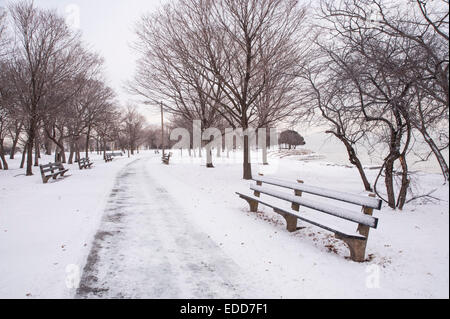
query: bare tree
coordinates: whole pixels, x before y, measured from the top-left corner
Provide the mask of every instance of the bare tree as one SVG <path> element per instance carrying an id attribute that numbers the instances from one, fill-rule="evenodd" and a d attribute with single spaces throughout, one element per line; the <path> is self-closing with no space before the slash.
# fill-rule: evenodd
<path id="1" fill-rule="evenodd" d="M 103 153 L 104 158 L 106 158 L 107 143 L 112 142 L 117 138 L 120 127 L 121 119 L 121 115 L 118 109 L 115 105 L 111 103 L 104 104 L 103 110 L 96 121 L 93 127 L 98 137 L 99 143 L 99 149 L 101 149 Z"/>
<path id="2" fill-rule="evenodd" d="M 4 58 L 7 53 L 9 44 L 9 39 L 7 35 L 7 23 L 6 19 L 7 17 L 7 13 L 1 6 L 0 8 L 0 62 Z"/>
<path id="3" fill-rule="evenodd" d="M 32 175 L 32 157 L 37 132 L 44 116 L 52 114 L 81 88 L 77 86 L 73 87 L 68 84 L 76 83 L 74 79 L 83 77 L 87 78 L 95 59 L 88 55 L 82 47 L 79 34 L 71 31 L 60 16 L 54 11 L 50 10 L 37 9 L 32 2 L 25 1 L 9 5 L 9 10 L 13 20 L 13 25 L 17 41 L 14 48 L 14 57 L 10 64 L 13 70 L 12 83 L 17 90 L 16 94 L 19 100 L 21 109 L 25 116 L 25 129 L 27 136 L 27 163 L 26 176 Z"/>
<path id="4" fill-rule="evenodd" d="M 3 143 L 9 123 L 10 112 L 7 108 L 7 97 L 6 88 L 7 80 L 4 73 L 5 65 L 3 60 L 7 45 L 6 30 L 6 12 L 0 7 L 0 73 L 1 71 L 0 78 L 0 169 L 8 169 L 8 165 L 6 160 L 3 147 Z"/>
<path id="5" fill-rule="evenodd" d="M 146 121 L 144 117 L 140 114 L 138 112 L 136 108 L 132 106 L 128 106 L 125 113 L 122 118 L 122 130 L 125 134 L 126 146 L 129 151 L 133 155 L 143 141 L 143 137 L 144 129 L 146 125 Z"/>
<path id="6" fill-rule="evenodd" d="M 9 110 L 3 107 L 1 101 L 0 102 L 0 169 L 8 170 L 8 164 L 6 160 L 4 148 L 4 141 L 11 117 L 9 113 Z M 3 100 L 2 96 L 0 94 L 0 100 Z"/>
<path id="7" fill-rule="evenodd" d="M 393 36 L 385 32 L 380 32 L 369 17 L 371 12 L 369 2 L 361 0 L 346 0 L 335 6 L 334 2 L 324 2 L 322 9 L 323 17 L 330 22 L 329 32 L 338 39 L 339 44 L 334 50 L 334 58 L 344 76 L 352 82 L 352 86 L 358 99 L 361 112 L 365 121 L 376 125 L 377 129 L 372 129 L 371 135 L 378 135 L 378 139 L 386 145 L 388 151 L 378 177 L 384 175 L 387 196 L 386 200 L 390 207 L 402 209 L 405 203 L 410 180 L 408 174 L 408 167 L 406 157 L 411 147 L 412 131 L 414 127 L 411 115 L 414 108 L 414 97 L 413 88 L 422 79 L 413 71 L 417 60 L 410 58 L 417 54 L 415 41 L 406 37 Z M 398 161 L 400 165 L 400 184 L 397 198 L 395 194 L 394 176 L 394 165 Z M 377 178 L 374 184 L 375 192 L 377 183 Z M 377 8 L 382 5 L 376 1 Z"/>
<path id="8" fill-rule="evenodd" d="M 289 149 L 295 148 L 300 145 L 305 145 L 305 142 L 303 137 L 297 132 L 293 130 L 288 130 L 281 132 L 279 138 L 279 144 L 284 144 L 289 145 Z"/>
<path id="9" fill-rule="evenodd" d="M 89 142 L 91 138 L 92 132 L 95 125 L 102 117 L 102 112 L 109 107 L 108 105 L 114 104 L 115 93 L 111 88 L 105 85 L 102 81 L 96 80 L 91 80 L 87 87 L 89 99 L 86 100 L 86 115 L 85 119 L 86 123 L 86 127 L 85 136 L 86 136 L 85 145 L 86 158 L 89 158 L 88 154 Z"/>
<path id="10" fill-rule="evenodd" d="M 349 41 L 358 37 L 358 33 L 370 34 L 377 39 L 383 39 L 386 45 L 394 44 L 402 50 L 392 51 L 397 56 L 391 57 L 391 63 L 395 58 L 397 63 L 404 62 L 407 68 L 394 63 L 390 64 L 397 73 L 397 80 L 403 82 L 404 87 L 408 89 L 408 94 L 413 91 L 417 92 L 415 100 L 411 98 L 409 104 L 408 121 L 410 126 L 421 134 L 431 150 L 429 155 L 434 154 L 440 166 L 445 179 L 449 178 L 447 162 L 442 154 L 442 150 L 448 147 L 448 134 L 439 134 L 448 129 L 448 107 L 449 103 L 448 80 L 448 61 L 449 50 L 448 43 L 448 0 L 438 1 L 414 0 L 411 6 L 404 6 L 387 1 L 346 0 L 337 5 L 331 1 L 322 2 L 322 9 L 330 20 L 334 20 L 342 30 L 353 31 L 353 39 L 347 31 L 347 37 Z M 434 138 L 439 136 L 439 142 Z M 402 59 L 398 59 L 401 53 Z"/>
<path id="11" fill-rule="evenodd" d="M 280 107 L 280 103 L 262 103 L 261 98 L 267 88 L 273 87 L 275 80 L 282 83 L 290 83 L 295 80 L 294 69 L 300 57 L 300 33 L 305 15 L 305 10 L 298 5 L 297 1 L 258 0 L 234 1 L 221 0 L 217 1 L 181 0 L 174 4 L 165 6 L 162 14 L 150 17 L 164 27 L 162 32 L 169 41 L 165 51 L 177 56 L 177 67 L 182 68 L 187 65 L 199 77 L 210 84 L 201 92 L 216 103 L 210 105 L 215 108 L 233 129 L 238 126 L 245 130 L 258 124 L 258 114 L 262 112 L 264 104 L 266 114 L 275 113 L 267 108 Z M 243 171 L 244 179 L 251 179 L 251 164 L 249 160 L 249 138 L 246 134 L 244 138 Z M 285 84 L 285 91 L 278 90 L 286 95 L 293 87 Z M 220 92 L 221 99 L 217 99 L 216 92 Z M 140 92 L 145 95 L 146 91 Z"/>
<path id="12" fill-rule="evenodd" d="M 367 135 L 370 130 L 367 124 L 363 119 L 359 101 L 354 92 L 352 82 L 341 69 L 339 62 L 335 57 L 334 50 L 320 45 L 315 46 L 316 55 L 306 68 L 302 70 L 300 76 L 305 79 L 306 94 L 305 103 L 308 109 L 300 108 L 300 118 L 304 119 L 310 116 L 313 123 L 320 126 L 328 126 L 326 133 L 331 134 L 339 140 L 345 146 L 349 159 L 350 163 L 356 167 L 366 190 L 371 191 L 373 190 L 364 170 L 363 165 L 358 155 L 358 146 L 367 141 Z"/>
<path id="13" fill-rule="evenodd" d="M 163 14 L 144 17 L 140 23 L 137 32 L 139 39 L 136 48 L 142 54 L 138 64 L 138 69 L 134 81 L 130 86 L 132 92 L 148 98 L 147 104 L 153 104 L 159 107 L 162 100 L 165 113 L 171 114 L 175 122 L 192 133 L 193 120 L 200 120 L 201 124 L 200 130 L 202 134 L 207 128 L 217 127 L 221 117 L 219 103 L 223 96 L 220 87 L 213 82 L 206 80 L 207 70 L 197 68 L 197 66 L 187 59 L 185 54 L 177 49 L 177 45 L 173 34 L 174 30 L 178 27 L 172 19 L 173 13 L 168 6 Z M 207 167 L 213 167 L 211 157 L 208 150 Z M 202 142 L 199 146 L 199 155 L 201 156 Z M 167 54 L 167 50 L 171 50 L 172 54 Z"/>

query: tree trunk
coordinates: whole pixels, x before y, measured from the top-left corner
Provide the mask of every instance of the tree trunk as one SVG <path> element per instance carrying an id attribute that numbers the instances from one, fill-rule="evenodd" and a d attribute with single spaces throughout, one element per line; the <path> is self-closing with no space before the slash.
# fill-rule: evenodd
<path id="1" fill-rule="evenodd" d="M 396 202 L 394 189 L 393 176 L 394 160 L 392 159 L 387 159 L 385 163 L 386 163 L 385 168 L 385 183 L 388 199 L 388 205 L 393 209 L 397 208 L 396 207 Z"/>
<path id="2" fill-rule="evenodd" d="M 89 145 L 90 137 L 91 127 L 89 124 L 86 135 L 85 148 L 85 157 L 88 158 L 89 158 Z"/>
<path id="3" fill-rule="evenodd" d="M 32 118 L 28 132 L 27 153 L 27 159 L 26 176 L 32 176 L 33 174 L 32 168 L 33 166 L 33 149 L 35 138 L 36 124 Z"/>
<path id="4" fill-rule="evenodd" d="M 35 140 L 35 153 L 34 162 L 34 166 L 37 167 L 39 166 L 39 159 L 40 155 L 39 148 L 39 143 L 37 137 Z"/>
<path id="5" fill-rule="evenodd" d="M 207 158 L 207 162 L 206 167 L 209 168 L 214 168 L 212 161 L 212 152 L 211 147 L 207 146 L 206 152 Z"/>
<path id="6" fill-rule="evenodd" d="M 33 164 L 33 142 L 31 141 L 29 141 L 27 145 L 27 156 L 26 165 L 27 163 L 26 172 L 26 176 L 32 176 L 33 174 L 32 170 Z"/>
<path id="7" fill-rule="evenodd" d="M 410 181 L 408 177 L 408 168 L 405 156 L 401 155 L 399 158 L 401 164 L 402 170 L 402 180 L 398 198 L 397 201 L 397 207 L 401 210 L 402 210 L 406 201 L 407 192 L 409 187 Z"/>
<path id="8" fill-rule="evenodd" d="M 23 148 L 21 161 L 20 168 L 21 169 L 25 168 L 24 167 L 25 161 L 26 151 L 27 153 L 26 149 L 27 151 L 27 145 L 25 144 Z"/>
<path id="9" fill-rule="evenodd" d="M 425 130 L 422 134 L 426 142 L 427 143 L 434 154 L 440 166 L 443 175 L 446 181 L 449 181 L 449 172 L 448 165 L 441 151 L 434 141 Z"/>
<path id="10" fill-rule="evenodd" d="M 251 180 L 252 179 L 252 175 L 250 159 L 249 139 L 248 135 L 245 135 L 244 137 L 244 141 L 243 160 L 243 179 L 247 180 Z"/>
<path id="11" fill-rule="evenodd" d="M 354 165 L 358 170 L 359 174 L 364 185 L 366 191 L 368 191 L 372 192 L 373 190 L 368 180 L 363 168 L 362 164 L 359 159 L 357 155 L 356 151 L 352 145 L 345 137 L 334 132 L 329 132 L 335 135 L 345 146 L 348 154 L 350 163 Z"/>
<path id="12" fill-rule="evenodd" d="M 81 157 L 80 154 L 79 146 L 80 142 L 78 138 L 75 144 L 75 162 L 78 163 L 79 163 Z"/>
<path id="13" fill-rule="evenodd" d="M 70 150 L 68 164 L 73 164 L 74 148 L 74 144 L 72 141 L 70 145 Z"/>
<path id="14" fill-rule="evenodd" d="M 0 139 L 0 155 L 1 161 L 3 164 L 3 168 L 4 170 L 8 170 L 8 164 L 5 157 L 3 143 L 3 139 Z M 2 169 L 2 166 L 0 162 L 0 169 Z"/>
<path id="15" fill-rule="evenodd" d="M 44 144 L 45 149 L 45 153 L 46 155 L 50 155 L 52 154 L 51 150 L 52 152 L 52 141 L 47 137 L 45 137 Z"/>
<path id="16" fill-rule="evenodd" d="M 262 159 L 263 165 L 269 165 L 268 160 L 267 147 L 262 147 Z"/>
<path id="17" fill-rule="evenodd" d="M 22 131 L 23 126 L 23 122 L 21 122 L 17 127 L 16 125 L 16 129 L 13 135 L 11 131 L 12 145 L 10 156 L 10 159 L 14 159 L 18 142 L 19 142 L 20 135 Z"/>
<path id="18" fill-rule="evenodd" d="M 14 159 L 15 155 L 18 142 L 19 138 L 19 135 L 15 136 L 15 137 L 13 141 L 10 155 L 10 159 Z"/>
<path id="19" fill-rule="evenodd" d="M 61 138 L 56 144 L 57 144 L 57 148 L 55 151 L 55 162 L 67 163 L 66 162 L 66 160 L 65 151 L 64 145 Z"/>

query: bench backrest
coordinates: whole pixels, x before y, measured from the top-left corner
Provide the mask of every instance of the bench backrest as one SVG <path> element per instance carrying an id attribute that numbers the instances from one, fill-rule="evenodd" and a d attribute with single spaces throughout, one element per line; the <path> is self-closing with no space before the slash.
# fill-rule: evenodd
<path id="1" fill-rule="evenodd" d="M 369 215 L 359 214 L 350 210 L 343 208 L 321 203 L 319 202 L 313 201 L 297 196 L 288 194 L 284 192 L 279 191 L 265 188 L 261 186 L 255 185 L 251 185 L 250 189 L 256 192 L 264 194 L 280 199 L 325 213 L 333 216 L 354 222 L 367 226 L 374 228 L 377 228 L 378 223 L 378 219 Z"/>
<path id="2" fill-rule="evenodd" d="M 112 153 L 107 153 L 106 155 L 112 156 L 116 157 L 114 156 L 123 156 L 123 153 L 121 152 L 110 152 Z"/>
<path id="3" fill-rule="evenodd" d="M 261 183 L 266 183 L 272 185 L 277 186 L 315 195 L 349 203 L 353 204 L 367 207 L 379 210 L 381 209 L 382 201 L 376 198 L 354 194 L 342 192 L 324 188 L 306 185 L 301 183 L 295 183 L 282 180 L 274 178 L 270 178 L 262 176 L 259 176 L 251 178 L 255 181 Z"/>
<path id="4" fill-rule="evenodd" d="M 62 164 L 62 163 L 57 162 L 55 163 L 51 163 L 40 165 L 41 174 L 44 174 L 49 172 L 53 173 L 56 170 L 63 170 L 64 168 Z"/>

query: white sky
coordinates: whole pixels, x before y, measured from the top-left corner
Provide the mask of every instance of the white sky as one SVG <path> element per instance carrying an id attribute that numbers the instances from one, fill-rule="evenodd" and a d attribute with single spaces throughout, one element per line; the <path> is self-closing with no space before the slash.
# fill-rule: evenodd
<path id="1" fill-rule="evenodd" d="M 67 17 L 75 12 L 72 8 L 79 9 L 79 25 L 83 35 L 83 40 L 95 51 L 104 57 L 107 83 L 114 88 L 122 105 L 135 102 L 139 98 L 128 94 L 123 88 L 124 83 L 132 78 L 135 67 L 136 56 L 130 46 L 135 39 L 134 30 L 136 23 L 144 13 L 155 11 L 165 1 L 161 0 L 34 0 L 35 5 L 39 7 L 53 8 L 57 9 L 60 14 Z M 157 123 L 157 117 L 155 111 L 151 110 L 146 106 L 141 106 L 140 111 L 149 118 L 149 121 Z M 15 0 L 0 0 L 0 6 L 5 6 Z"/>

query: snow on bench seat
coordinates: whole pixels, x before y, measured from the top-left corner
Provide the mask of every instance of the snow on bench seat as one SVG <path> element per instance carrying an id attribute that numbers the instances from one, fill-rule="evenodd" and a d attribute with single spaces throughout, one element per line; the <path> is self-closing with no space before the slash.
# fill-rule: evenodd
<path id="1" fill-rule="evenodd" d="M 301 216 L 297 211 L 295 211 L 290 209 L 286 209 L 278 207 L 273 204 L 266 202 L 268 201 L 263 201 L 259 198 L 251 195 L 241 194 L 243 193 L 235 192 L 240 196 L 247 199 L 259 202 L 259 203 L 271 208 L 276 211 L 280 211 L 286 214 L 288 214 L 308 223 L 331 232 L 348 238 L 360 239 L 363 240 L 367 238 L 356 232 L 335 229 L 336 227 L 332 228 L 324 225 L 324 223 L 317 219 L 313 217 L 308 216 L 306 219 L 302 212 Z"/>
<path id="2" fill-rule="evenodd" d="M 363 196 L 359 195 L 336 191 L 319 187 L 312 186 L 306 185 L 299 183 L 288 182 L 283 180 L 261 176 L 251 178 L 255 181 L 269 184 L 282 187 L 300 191 L 311 194 L 338 200 L 362 206 L 373 208 L 378 210 L 381 209 L 381 200 L 367 196 Z"/>
<path id="3" fill-rule="evenodd" d="M 341 218 L 374 228 L 377 228 L 378 220 L 377 218 L 367 215 L 362 214 L 343 208 L 306 199 L 283 192 L 265 188 L 261 186 L 255 185 L 251 185 L 250 189 L 255 191 L 294 203 L 316 210 Z"/>

